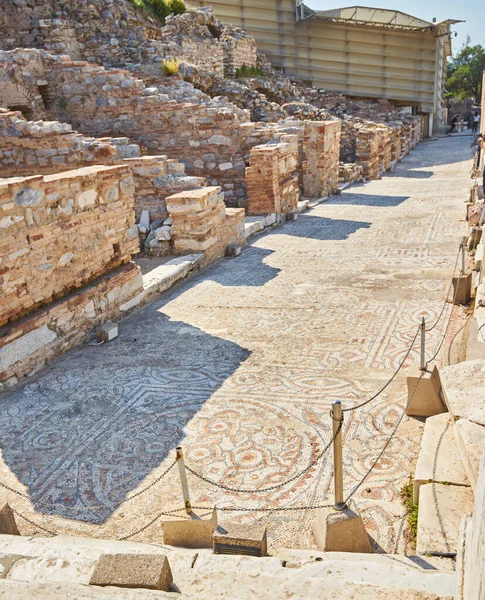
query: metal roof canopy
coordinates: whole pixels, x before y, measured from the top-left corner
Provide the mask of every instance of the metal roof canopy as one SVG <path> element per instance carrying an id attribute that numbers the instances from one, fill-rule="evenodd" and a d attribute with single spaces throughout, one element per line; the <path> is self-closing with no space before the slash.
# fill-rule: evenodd
<path id="1" fill-rule="evenodd" d="M 448 30 L 450 25 L 463 21 L 452 20 L 448 20 L 437 23 L 429 22 L 396 10 L 384 9 L 359 6 L 353 6 L 344 8 L 324 11 L 318 11 L 305 14 L 305 19 L 312 19 L 361 25 L 416 31 L 430 30 L 435 31 L 439 34 Z"/>

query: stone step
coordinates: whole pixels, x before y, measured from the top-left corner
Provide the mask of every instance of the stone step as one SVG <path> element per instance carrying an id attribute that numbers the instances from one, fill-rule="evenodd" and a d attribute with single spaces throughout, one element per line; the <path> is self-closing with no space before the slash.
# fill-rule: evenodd
<path id="1" fill-rule="evenodd" d="M 469 330 L 467 339 L 466 354 L 467 361 L 485 358 L 485 307 L 478 307 L 470 321 Z"/>
<path id="2" fill-rule="evenodd" d="M 441 556 L 453 556 L 457 554 L 460 524 L 462 517 L 473 512 L 473 490 L 468 487 L 431 483 L 421 485 L 419 495 L 418 529 L 417 536 L 417 554 L 422 555 L 429 554 Z"/>
<path id="3" fill-rule="evenodd" d="M 334 552 L 324 552 L 308 550 L 279 549 L 275 555 L 283 559 L 287 569 L 299 569 L 308 575 L 320 578 L 329 579 L 343 584 L 348 583 L 372 585 L 382 584 L 396 589 L 421 591 L 435 594 L 439 596 L 453 596 L 456 583 L 453 561 L 443 558 L 430 559 L 417 556 L 410 556 L 379 554 L 369 554 Z"/>
<path id="4" fill-rule="evenodd" d="M 454 435 L 459 454 L 473 489 L 476 489 L 481 459 L 485 451 L 485 426 L 463 419 L 457 421 L 454 427 Z"/>
<path id="5" fill-rule="evenodd" d="M 449 411 L 456 420 L 463 418 L 471 420 L 476 420 L 472 417 L 480 412 L 485 413 L 485 359 L 478 359 L 463 362 L 440 369 L 440 378 L 442 386 L 442 395 Z"/>
<path id="6" fill-rule="evenodd" d="M 193 600 L 215 600 L 213 598 L 245 600 L 254 600 L 258 598 L 290 598 L 294 600 L 345 600 L 349 599 L 370 600 L 439 600 L 446 597 L 419 591 L 404 591 L 378 586 L 347 584 L 343 586 L 330 582 L 322 590 L 321 581 L 296 580 L 292 582 L 284 582 L 276 578 L 260 577 L 255 581 L 249 580 L 244 574 L 230 581 L 223 578 L 219 581 L 215 581 L 209 586 L 205 578 L 199 582 L 197 591 L 183 592 L 179 593 L 109 587 L 105 588 L 64 582 L 52 582 L 40 584 L 22 581 L 0 580 L 0 600 L 64 600 L 68 599 L 83 600 L 151 600 L 162 599 Z"/>
<path id="7" fill-rule="evenodd" d="M 280 222 L 279 218 L 274 212 L 265 216 L 253 216 L 245 217 L 244 221 L 245 233 L 245 239 L 252 235 L 259 232 L 272 225 Z"/>
<path id="8" fill-rule="evenodd" d="M 256 598 L 280 598 L 330 600 L 350 598 L 386 600 L 436 600 L 454 595 L 455 573 L 448 571 L 438 571 L 424 559 L 395 556 L 330 553 L 311 553 L 303 558 L 300 552 L 297 565 L 295 557 L 285 559 L 281 556 L 262 558 L 239 556 L 213 555 L 210 550 L 190 550 L 167 546 L 60 536 L 49 538 L 0 535 L 0 569 L 5 565 L 0 581 L 0 598 L 32 598 L 38 600 L 73 597 L 81 599 L 94 598 L 135 599 L 134 591 L 115 588 L 97 588 L 88 585 L 99 557 L 103 554 L 130 554 L 167 555 L 173 577 L 175 591 L 179 591 L 177 599 L 210 600 L 214 598 L 249 600 Z M 136 599 L 173 598 L 175 594 L 136 589 Z"/>
<path id="9" fill-rule="evenodd" d="M 446 482 L 454 485 L 471 486 L 459 455 L 454 435 L 453 419 L 448 412 L 427 418 L 425 426 L 414 477 L 413 494 L 414 504 L 419 502 L 419 490 L 422 484 L 432 482 Z"/>

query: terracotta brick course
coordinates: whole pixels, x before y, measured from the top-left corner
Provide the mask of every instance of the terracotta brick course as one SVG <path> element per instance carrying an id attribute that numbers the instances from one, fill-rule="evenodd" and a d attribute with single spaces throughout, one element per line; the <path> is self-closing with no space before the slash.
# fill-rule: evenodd
<path id="1" fill-rule="evenodd" d="M 128 167 L 98 167 L 84 168 L 55 175 L 8 179 L 0 182 L 0 254 L 2 271 L 0 282 L 3 299 L 0 311 L 0 325 L 53 300 L 128 261 L 138 250 L 138 238 L 133 209 L 134 181 Z"/>
<path id="2" fill-rule="evenodd" d="M 246 176 L 248 195 L 248 215 L 262 215 L 274 213 L 285 214 L 295 211 L 297 207 L 299 196 L 299 192 L 297 172 L 298 158 L 298 137 L 293 135 L 283 136 L 281 143 L 269 143 L 254 147 L 250 154 L 250 165 L 246 171 Z"/>

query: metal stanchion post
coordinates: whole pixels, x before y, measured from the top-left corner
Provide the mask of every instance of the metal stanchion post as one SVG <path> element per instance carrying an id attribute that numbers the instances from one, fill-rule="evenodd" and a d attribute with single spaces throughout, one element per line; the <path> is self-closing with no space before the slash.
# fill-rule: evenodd
<path id="1" fill-rule="evenodd" d="M 332 403 L 333 436 L 334 468 L 334 475 L 335 495 L 334 508 L 337 510 L 343 510 L 347 507 L 344 500 L 343 481 L 343 461 L 342 438 L 342 425 L 343 421 L 342 402 L 338 400 Z"/>
<path id="2" fill-rule="evenodd" d="M 178 465 L 183 495 L 185 510 L 187 514 L 191 514 L 192 510 L 190 501 L 189 492 L 184 461 L 184 459 L 182 447 L 176 447 L 176 460 Z"/>
<path id="3" fill-rule="evenodd" d="M 420 328 L 421 336 L 421 342 L 420 365 L 420 370 L 422 371 L 426 370 L 426 354 L 425 350 L 426 342 L 426 322 L 423 316 L 422 321 Z"/>
<path id="4" fill-rule="evenodd" d="M 462 241 L 461 247 L 462 253 L 462 263 L 461 274 L 464 275 L 466 274 L 466 237 L 464 237 Z"/>

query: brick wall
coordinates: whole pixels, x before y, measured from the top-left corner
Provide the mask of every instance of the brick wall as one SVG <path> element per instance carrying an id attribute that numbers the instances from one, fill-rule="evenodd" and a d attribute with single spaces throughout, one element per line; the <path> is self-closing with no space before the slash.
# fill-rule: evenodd
<path id="1" fill-rule="evenodd" d="M 88 138 L 79 133 L 72 131 L 71 125 L 58 122 L 26 121 L 19 112 L 13 112 L 0 109 L 0 156 L 1 176 L 6 177 L 29 175 L 33 173 L 48 174 L 54 173 L 94 164 L 112 164 L 122 159 L 124 146 L 118 146 L 110 140 L 100 140 L 93 138 Z M 133 146 L 130 151 L 136 150 L 139 155 L 139 148 Z"/>
<path id="2" fill-rule="evenodd" d="M 7 324 L 0 328 L 0 383 L 5 382 L 6 387 L 14 385 L 22 378 L 33 373 L 57 356 L 83 341 L 92 329 L 98 325 L 111 320 L 116 321 L 129 310 L 137 296 L 143 292 L 143 279 L 140 268 L 133 263 L 128 263 L 74 292 L 50 304 L 35 311 L 24 318 Z"/>
<path id="3" fill-rule="evenodd" d="M 138 251 L 138 235 L 134 220 L 133 202 L 134 182 L 128 166 L 116 167 L 88 167 L 62 174 L 9 179 L 0 181 L 0 276 L 2 303 L 0 310 L 0 325 L 19 317 L 39 306 L 44 305 L 116 267 L 129 261 L 132 255 Z"/>
<path id="4" fill-rule="evenodd" d="M 392 163 L 392 153 L 391 132 L 390 127 L 380 126 L 376 129 L 378 137 L 379 173 L 381 175 L 390 170 Z"/>
<path id="5" fill-rule="evenodd" d="M 356 162 L 361 165 L 362 165 L 364 177 L 369 180 L 379 179 L 379 135 L 376 128 L 365 127 L 361 127 L 358 132 L 356 143 Z"/>
<path id="6" fill-rule="evenodd" d="M 173 159 L 168 159 L 165 155 L 160 156 L 147 156 L 125 160 L 123 164 L 127 164 L 130 168 L 135 184 L 135 214 L 138 223 L 143 210 L 149 211 L 151 221 L 167 219 L 169 215 L 165 201 L 165 197 L 181 192 L 206 186 L 206 180 L 202 178 L 185 176 L 185 166 Z"/>
<path id="7" fill-rule="evenodd" d="M 225 247 L 230 244 L 245 244 L 244 231 L 244 209 L 225 209 L 224 196 L 219 186 L 212 186 L 178 193 L 166 198 L 166 205 L 172 221 L 172 233 L 173 245 L 175 253 L 204 252 L 206 264 L 223 254 Z"/>
<path id="8" fill-rule="evenodd" d="M 236 30 L 239 32 L 226 37 L 221 40 L 223 50 L 224 74 L 227 77 L 234 77 L 237 70 L 244 65 L 248 67 L 253 67 L 257 65 L 257 45 L 255 40 L 240 30 Z"/>
<path id="9" fill-rule="evenodd" d="M 250 165 L 246 170 L 246 177 L 248 197 L 248 215 L 262 215 L 274 213 L 281 214 L 289 214 L 297 209 L 299 194 L 297 171 L 298 159 L 298 137 L 293 135 L 282 136 L 282 141 L 278 143 L 272 142 L 252 148 L 250 155 Z"/>
<path id="10" fill-rule="evenodd" d="M 303 195 L 307 197 L 314 198 L 326 196 L 336 191 L 338 187 L 339 175 L 340 125 L 340 121 L 309 122 L 304 122 L 304 129 L 302 142 L 303 150 L 303 161 L 301 166 Z"/>

